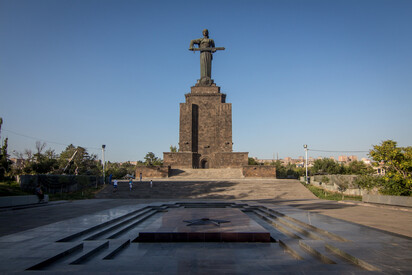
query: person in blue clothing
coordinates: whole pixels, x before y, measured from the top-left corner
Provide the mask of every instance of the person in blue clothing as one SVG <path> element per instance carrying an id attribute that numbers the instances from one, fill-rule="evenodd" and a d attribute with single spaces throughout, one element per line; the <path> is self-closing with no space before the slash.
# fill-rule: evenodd
<path id="1" fill-rule="evenodd" d="M 113 192 L 116 192 L 117 191 L 118 183 L 117 179 L 115 179 L 113 183 Z"/>
<path id="2" fill-rule="evenodd" d="M 112 176 L 114 175 L 110 174 L 109 177 L 109 184 L 112 184 Z"/>
<path id="3" fill-rule="evenodd" d="M 129 190 L 132 191 L 133 187 L 133 182 L 131 178 L 129 181 Z"/>

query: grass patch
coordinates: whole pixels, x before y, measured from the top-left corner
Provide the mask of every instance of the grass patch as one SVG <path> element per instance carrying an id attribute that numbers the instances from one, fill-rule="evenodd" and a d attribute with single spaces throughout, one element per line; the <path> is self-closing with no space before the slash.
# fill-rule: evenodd
<path id="1" fill-rule="evenodd" d="M 20 189 L 20 186 L 18 182 L 12 181 L 9 181 L 5 182 L 0 182 L 0 196 L 12 196 L 29 195 L 33 195 L 33 193 L 25 192 Z"/>
<path id="2" fill-rule="evenodd" d="M 321 188 L 319 188 L 309 184 L 310 185 L 303 184 L 306 188 L 310 190 L 315 196 L 321 199 L 341 201 L 342 197 L 341 193 L 328 191 Z M 362 201 L 362 196 L 345 195 L 343 200 L 358 201 Z"/>
<path id="3" fill-rule="evenodd" d="M 99 188 L 92 187 L 88 188 L 78 191 L 66 193 L 61 193 L 49 194 L 49 200 L 51 201 L 66 200 L 74 200 L 91 199 L 95 197 L 96 193 L 97 193 L 104 187 L 102 186 L 97 187 Z"/>

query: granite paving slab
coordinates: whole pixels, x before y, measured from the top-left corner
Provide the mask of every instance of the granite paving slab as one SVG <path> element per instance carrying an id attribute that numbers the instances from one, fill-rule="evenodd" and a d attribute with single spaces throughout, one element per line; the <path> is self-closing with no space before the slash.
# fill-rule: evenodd
<path id="1" fill-rule="evenodd" d="M 412 239 L 400 235 L 387 233 L 383 231 L 283 205 L 229 201 L 211 202 L 190 202 L 169 201 L 152 203 L 124 205 L 41 226 L 21 232 L 0 237 L 0 273 L 79 273 L 154 274 L 162 273 L 173 274 L 191 273 L 270 274 L 341 274 L 385 273 L 410 274 L 412 270 Z M 218 219 L 233 221 L 235 216 L 241 217 L 242 222 L 253 226 L 273 236 L 270 242 L 257 242 L 252 239 L 241 242 L 226 241 L 202 242 L 139 242 L 139 234 L 150 228 L 161 228 L 162 221 L 179 221 L 179 225 L 166 223 L 167 231 L 175 231 L 187 230 L 191 232 L 209 230 L 220 233 L 227 229 L 235 227 L 226 222 L 218 226 L 212 224 L 189 226 L 181 221 L 205 216 Z M 279 222 L 286 221 L 283 225 L 285 230 L 297 233 L 295 238 L 289 236 L 269 223 L 269 219 Z M 111 232 L 121 232 L 114 238 L 110 238 Z M 307 233 L 297 232 L 302 227 Z M 144 219 L 149 212 L 154 214 Z M 252 230 L 245 225 L 244 230 Z M 295 258 L 294 252 L 301 256 Z M 90 239 L 90 235 L 99 237 Z"/>

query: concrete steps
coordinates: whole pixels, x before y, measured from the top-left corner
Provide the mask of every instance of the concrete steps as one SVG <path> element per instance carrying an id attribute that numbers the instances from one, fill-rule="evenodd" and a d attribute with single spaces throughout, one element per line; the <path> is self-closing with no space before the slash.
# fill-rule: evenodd
<path id="1" fill-rule="evenodd" d="M 172 169 L 171 172 L 170 178 L 179 179 L 179 178 L 186 179 L 237 179 L 244 178 L 242 168 L 226 168 L 222 169 Z"/>
<path id="2" fill-rule="evenodd" d="M 118 190 L 114 192 L 113 186 L 109 185 L 95 196 L 99 199 L 111 198 L 128 199 L 238 199 L 249 200 L 272 199 L 316 199 L 316 197 L 296 180 L 279 180 L 275 179 L 259 180 L 242 179 L 236 180 L 184 180 L 160 180 L 156 179 L 150 188 L 150 181 L 145 181 L 141 182 L 137 181 L 133 183 L 133 190 L 129 191 L 129 186 L 127 181 L 119 181 L 118 186 Z"/>

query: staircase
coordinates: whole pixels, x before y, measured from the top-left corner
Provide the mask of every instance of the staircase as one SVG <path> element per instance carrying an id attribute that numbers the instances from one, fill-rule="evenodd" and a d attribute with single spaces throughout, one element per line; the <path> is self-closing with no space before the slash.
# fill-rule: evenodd
<path id="1" fill-rule="evenodd" d="M 129 186 L 127 181 L 119 181 L 118 186 L 118 190 L 114 192 L 112 185 L 108 185 L 96 195 L 96 198 L 101 199 L 109 198 L 114 199 L 207 199 L 240 199 L 247 200 L 270 199 L 315 199 L 317 198 L 297 180 L 262 179 L 258 180 L 242 179 L 224 179 L 220 180 L 198 179 L 195 180 L 182 178 L 181 180 L 154 179 L 151 187 L 149 179 L 142 182 L 135 181 L 133 184 L 133 190 L 129 191 Z"/>
<path id="2" fill-rule="evenodd" d="M 175 179 L 239 179 L 244 178 L 242 168 L 224 168 L 222 169 L 171 169 L 170 178 Z"/>

